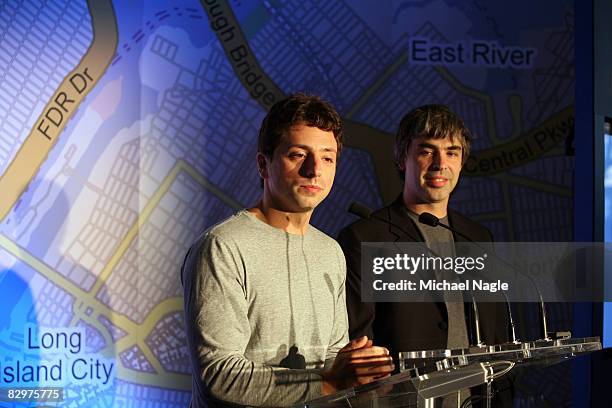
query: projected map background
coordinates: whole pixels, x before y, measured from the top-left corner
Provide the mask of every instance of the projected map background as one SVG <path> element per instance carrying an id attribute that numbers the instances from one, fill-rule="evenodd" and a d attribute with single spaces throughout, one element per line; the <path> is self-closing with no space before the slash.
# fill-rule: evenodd
<path id="1" fill-rule="evenodd" d="M 452 199 L 453 207 L 489 226 L 498 241 L 572 240 L 574 35 L 572 3 L 518 1 L 497 6 L 451 1 L 327 2 L 298 1 L 114 2 L 104 1 L 40 2 L 0 2 L 0 289 L 0 386 L 65 386 L 65 406 L 184 406 L 188 405 L 191 382 L 182 322 L 182 303 L 179 270 L 188 246 L 205 228 L 258 199 L 261 190 L 254 162 L 257 130 L 270 102 L 297 90 L 322 95 L 338 108 L 347 124 L 347 149 L 343 152 L 333 192 L 316 213 L 313 222 L 332 236 L 354 219 L 345 211 L 352 200 L 376 208 L 392 200 L 399 190 L 390 150 L 398 121 L 407 110 L 424 103 L 446 103 L 466 120 L 474 135 L 473 156 L 465 170 L 466 176 Z M 51 369 L 59 365 L 60 379 L 29 377 L 26 367 Z M 509 61 L 511 51 L 533 52 L 531 62 Z M 570 379 L 562 373 L 550 385 L 536 380 L 528 387 L 547 387 Z M 479 44 L 491 51 L 474 57 L 474 46 Z M 61 347 L 62 338 L 74 344 Z"/>

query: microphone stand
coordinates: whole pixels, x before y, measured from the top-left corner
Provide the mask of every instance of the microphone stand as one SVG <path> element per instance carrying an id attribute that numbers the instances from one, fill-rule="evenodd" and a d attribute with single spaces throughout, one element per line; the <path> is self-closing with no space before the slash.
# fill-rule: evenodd
<path id="1" fill-rule="evenodd" d="M 518 270 L 511 264 L 494 253 L 491 253 L 494 257 L 512 270 L 525 277 L 530 281 L 538 294 L 540 310 L 540 314 L 543 333 L 542 341 L 552 341 L 552 338 L 548 335 L 547 324 L 547 317 L 545 304 L 543 300 L 542 294 L 533 278 L 525 274 Z M 478 248 L 486 251 L 487 249 L 480 244 L 461 232 L 451 227 L 440 222 L 438 217 L 430 213 L 425 212 L 419 215 L 419 222 L 433 227 L 440 226 L 448 230 L 461 236 L 478 247 Z M 504 292 L 508 306 L 509 318 L 512 329 L 513 342 L 517 342 L 514 330 L 514 323 L 512 317 L 510 304 L 508 299 Z"/>

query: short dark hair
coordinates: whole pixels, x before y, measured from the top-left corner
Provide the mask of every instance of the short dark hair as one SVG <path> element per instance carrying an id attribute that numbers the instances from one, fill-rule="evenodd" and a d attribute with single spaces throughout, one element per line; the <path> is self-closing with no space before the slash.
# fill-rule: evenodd
<path id="1" fill-rule="evenodd" d="M 339 156 L 342 146 L 342 120 L 332 105 L 317 96 L 295 93 L 274 104 L 262 122 L 259 133 L 258 144 L 258 152 L 269 158 L 273 157 L 274 150 L 278 147 L 287 131 L 293 126 L 301 124 L 327 131 L 333 132 L 337 145 L 337 156 Z"/>
<path id="2" fill-rule="evenodd" d="M 420 138 L 431 139 L 443 139 L 447 137 L 452 141 L 457 136 L 462 147 L 462 163 L 465 163 L 470 151 L 471 135 L 461 118 L 448 108 L 447 106 L 438 104 L 431 104 L 418 107 L 408 113 L 402 118 L 396 135 L 394 153 L 396 167 L 403 179 L 403 172 L 400 170 L 405 162 L 408 151 L 413 140 Z"/>

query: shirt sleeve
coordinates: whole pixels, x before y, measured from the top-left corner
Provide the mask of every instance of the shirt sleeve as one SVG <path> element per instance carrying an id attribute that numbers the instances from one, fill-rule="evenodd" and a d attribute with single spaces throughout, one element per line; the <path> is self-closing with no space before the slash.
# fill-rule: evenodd
<path id="1" fill-rule="evenodd" d="M 339 245 L 335 244 L 336 254 L 338 259 L 340 282 L 336 296 L 335 303 L 333 328 L 329 346 L 327 351 L 325 367 L 327 368 L 331 367 L 336 356 L 340 349 L 348 343 L 348 320 L 346 306 L 346 294 L 345 290 L 346 274 L 346 263 L 344 255 Z"/>
<path id="2" fill-rule="evenodd" d="M 321 396 L 321 370 L 296 370 L 270 366 L 245 359 L 245 351 L 251 337 L 244 279 L 244 269 L 238 249 L 230 243 L 226 243 L 219 237 L 209 234 L 188 252 L 182 271 L 186 328 L 195 386 L 194 399 L 208 402 L 212 400 L 235 404 L 255 406 L 289 406 Z"/>

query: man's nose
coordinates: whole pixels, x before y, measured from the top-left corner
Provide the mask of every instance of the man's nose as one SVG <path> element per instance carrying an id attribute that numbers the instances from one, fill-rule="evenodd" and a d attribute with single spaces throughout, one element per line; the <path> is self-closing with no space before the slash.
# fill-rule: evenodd
<path id="1" fill-rule="evenodd" d="M 440 152 L 436 152 L 433 156 L 432 166 L 432 170 L 443 170 L 447 168 L 448 164 L 448 160 L 445 154 L 444 154 Z"/>
<path id="2" fill-rule="evenodd" d="M 321 158 L 313 154 L 308 154 L 302 166 L 303 176 L 310 178 L 319 177 L 321 174 L 321 170 L 322 162 Z"/>

